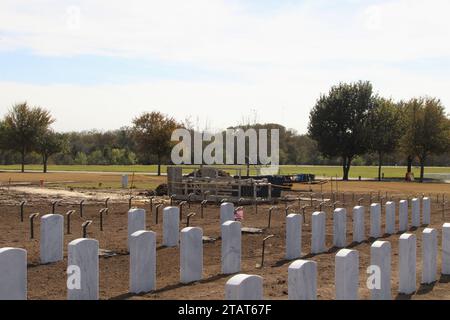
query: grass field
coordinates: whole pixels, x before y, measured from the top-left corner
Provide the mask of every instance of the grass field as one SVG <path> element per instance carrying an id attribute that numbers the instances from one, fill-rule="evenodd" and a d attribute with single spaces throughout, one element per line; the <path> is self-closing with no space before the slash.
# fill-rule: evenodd
<path id="1" fill-rule="evenodd" d="M 134 165 L 130 166 L 110 165 L 49 165 L 49 171 L 69 171 L 74 172 L 78 171 L 95 172 L 105 172 L 130 173 L 134 172 L 139 173 L 157 173 L 157 165 Z M 304 166 L 286 165 L 280 167 L 280 174 L 292 174 L 307 173 L 314 174 L 318 176 L 331 177 L 342 177 L 342 168 L 338 166 Z M 376 178 L 378 173 L 378 168 L 375 166 L 353 166 L 350 171 L 350 178 L 357 178 L 360 176 L 363 178 Z M 406 171 L 406 167 L 383 167 L 382 170 L 386 178 L 403 178 Z M 450 167 L 427 167 L 424 173 L 450 173 Z M 0 170 L 20 170 L 20 165 L 1 165 Z M 26 165 L 26 171 L 42 171 L 42 165 Z M 416 167 L 412 169 L 416 178 L 420 175 L 420 169 Z M 242 168 L 242 174 L 246 173 L 245 166 L 233 166 L 233 168 Z M 162 172 L 166 173 L 166 166 L 162 166 Z M 183 173 L 188 173 L 192 169 L 185 169 Z M 236 174 L 236 170 L 228 170 L 232 174 Z M 256 170 L 252 167 L 251 174 L 255 174 Z M 225 166 L 228 168 L 232 166 Z"/>

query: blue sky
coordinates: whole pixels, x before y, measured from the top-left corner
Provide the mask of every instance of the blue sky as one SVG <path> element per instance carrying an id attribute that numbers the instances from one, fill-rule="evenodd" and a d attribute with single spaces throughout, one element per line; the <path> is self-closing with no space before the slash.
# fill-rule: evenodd
<path id="1" fill-rule="evenodd" d="M 370 80 L 379 94 L 399 100 L 421 95 L 440 97 L 450 112 L 450 23 L 447 18 L 450 2 L 446 0 L 311 0 L 295 1 L 253 0 L 131 1 L 75 0 L 69 4 L 53 0 L 1 0 L 0 9 L 0 116 L 14 103 L 24 101 L 47 108 L 56 116 L 55 128 L 64 131 L 96 128 L 111 129 L 126 125 L 141 112 L 159 110 L 191 123 L 201 129 L 218 129 L 246 121 L 277 122 L 301 132 L 306 132 L 309 111 L 318 96 L 340 81 Z"/>

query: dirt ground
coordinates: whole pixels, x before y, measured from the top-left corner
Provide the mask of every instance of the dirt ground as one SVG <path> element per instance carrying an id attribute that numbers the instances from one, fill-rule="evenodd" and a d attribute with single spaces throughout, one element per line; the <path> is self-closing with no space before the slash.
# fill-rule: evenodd
<path id="1" fill-rule="evenodd" d="M 0 247 L 19 247 L 28 250 L 28 299 L 66 299 L 67 244 L 82 235 L 81 225 L 84 220 L 92 220 L 93 224 L 88 227 L 88 236 L 99 241 L 101 249 L 111 250 L 117 254 L 111 257 L 100 257 L 100 299 L 223 299 L 225 282 L 232 276 L 220 275 L 220 239 L 211 243 L 204 243 L 204 280 L 188 285 L 179 284 L 179 248 L 162 248 L 162 214 L 158 225 L 151 223 L 155 209 L 151 212 L 148 200 L 138 197 L 133 202 L 133 206 L 145 208 L 147 212 L 147 229 L 157 232 L 157 290 L 148 294 L 134 295 L 128 293 L 129 256 L 126 249 L 128 204 L 125 198 L 116 198 L 109 201 L 109 212 L 104 221 L 104 231 L 99 230 L 99 210 L 104 207 L 103 198 L 108 192 L 94 194 L 85 201 L 83 218 L 79 214 L 78 195 L 63 198 L 56 211 L 62 214 L 72 209 L 77 210 L 71 220 L 71 234 L 65 234 L 65 260 L 60 262 L 44 265 L 39 264 L 39 218 L 35 222 L 35 239 L 30 239 L 30 229 L 28 217 L 31 213 L 38 212 L 42 215 L 51 212 L 50 201 L 55 198 L 55 194 L 31 194 L 24 190 L 8 189 L 4 186 L 0 191 Z M 276 204 L 282 209 L 272 215 L 271 229 L 267 229 L 269 205 L 259 205 L 257 214 L 253 205 L 245 206 L 244 227 L 263 228 L 263 234 L 242 234 L 242 273 L 261 275 L 264 279 L 264 295 L 266 299 L 287 299 L 287 283 L 288 267 L 291 262 L 284 259 L 285 245 L 285 203 Z M 446 218 L 442 217 L 442 193 L 450 199 L 450 184 L 425 184 L 392 182 L 388 183 L 370 182 L 339 182 L 336 198 L 345 204 L 338 206 L 347 208 L 348 215 L 347 238 L 350 247 L 360 252 L 360 299 L 369 299 L 369 291 L 365 285 L 367 278 L 366 270 L 369 264 L 370 245 L 375 239 L 359 244 L 352 244 L 351 209 L 358 199 L 364 198 L 362 204 L 368 207 L 370 191 L 376 203 L 379 190 L 381 196 L 387 195 L 395 200 L 424 193 L 432 198 L 432 227 L 438 229 L 440 238 L 441 226 L 446 219 L 450 222 L 450 205 L 447 205 Z M 421 262 L 421 233 L 424 227 L 408 231 L 417 235 L 417 293 L 410 296 L 398 295 L 398 234 L 382 237 L 392 244 L 392 296 L 397 299 L 450 299 L 450 277 L 440 277 L 434 285 L 420 286 Z M 318 261 L 318 299 L 334 299 L 334 258 L 338 249 L 332 247 L 326 254 L 310 255 L 311 230 L 310 217 L 315 208 L 307 208 L 303 229 L 302 242 L 303 258 Z M 185 207 L 182 227 L 186 224 L 185 214 L 192 211 L 198 214 L 191 219 L 191 226 L 201 227 L 205 235 L 218 239 L 220 235 L 219 210 L 217 204 L 211 204 L 204 210 L 204 218 L 200 218 L 200 204 L 192 204 L 190 209 Z M 333 230 L 331 214 L 332 208 L 327 208 L 327 246 L 331 247 Z M 261 262 L 262 239 L 270 233 L 276 236 L 267 241 L 264 268 L 255 267 Z M 27 200 L 24 222 L 20 222 L 19 205 L 20 200 Z M 330 184 L 322 185 L 325 198 L 332 198 Z M 303 190 L 302 196 L 307 197 L 310 185 L 298 185 L 294 190 Z M 319 197 L 320 186 L 312 185 L 315 198 Z M 290 212 L 299 212 L 299 202 L 295 201 Z M 70 177 L 64 176 L 57 179 L 75 179 L 76 173 Z M 310 200 L 303 200 L 300 205 L 310 205 Z M 366 231 L 368 232 L 368 213 L 366 209 Z M 83 176 L 78 179 L 95 179 L 94 175 L 89 177 Z M 440 272 L 440 253 L 437 271 Z M 23 177 L 23 181 L 30 181 L 30 177 Z M 299 192 L 292 192 L 293 196 L 298 196 Z M 314 206 L 320 202 L 313 199 Z"/>

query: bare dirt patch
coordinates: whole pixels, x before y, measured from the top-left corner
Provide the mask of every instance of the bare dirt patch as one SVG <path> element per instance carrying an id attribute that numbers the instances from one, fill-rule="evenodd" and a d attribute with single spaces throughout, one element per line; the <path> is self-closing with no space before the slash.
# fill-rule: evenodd
<path id="1" fill-rule="evenodd" d="M 157 291 L 142 295 L 132 295 L 128 293 L 129 256 L 126 249 L 128 204 L 126 198 L 111 199 L 109 206 L 109 213 L 104 222 L 104 231 L 99 230 L 99 211 L 103 206 L 103 195 L 87 199 L 82 219 L 78 213 L 78 200 L 82 199 L 73 194 L 62 198 L 61 205 L 57 207 L 57 212 L 62 214 L 71 209 L 77 210 L 72 217 L 71 234 L 65 236 L 65 249 L 69 242 L 81 236 L 81 223 L 86 220 L 94 220 L 88 231 L 88 236 L 99 240 L 100 248 L 114 251 L 117 255 L 110 257 L 100 257 L 100 299 L 224 299 L 224 283 L 231 277 L 220 275 L 220 240 L 204 244 L 204 280 L 188 285 L 180 285 L 179 280 L 179 248 L 162 248 L 162 224 L 153 225 L 148 200 L 144 198 L 135 198 L 133 205 L 147 209 L 147 229 L 157 232 Z M 66 299 L 66 281 L 67 251 L 63 262 L 45 265 L 39 264 L 39 232 L 36 232 L 36 239 L 31 240 L 27 216 L 32 212 L 49 213 L 51 208 L 50 201 L 54 196 L 27 193 L 24 189 L 6 191 L 2 188 L 0 196 L 0 247 L 8 246 L 25 248 L 28 252 L 28 299 Z M 265 229 L 262 234 L 242 234 L 242 272 L 261 275 L 264 279 L 264 294 L 267 299 L 287 299 L 287 271 L 290 261 L 284 260 L 285 243 L 285 215 L 283 210 L 273 214 L 271 228 L 266 230 L 269 205 L 259 206 L 257 215 L 253 206 L 246 206 L 243 226 Z M 360 182 L 339 183 L 339 200 L 343 201 L 348 213 L 347 239 L 350 246 L 360 252 L 360 298 L 369 299 L 369 292 L 365 285 L 367 277 L 366 270 L 369 264 L 370 246 L 374 239 L 358 245 L 350 245 L 352 234 L 350 215 L 354 197 L 358 199 L 364 197 L 363 205 L 368 206 L 368 192 L 373 191 L 374 198 L 378 189 L 382 192 L 388 191 L 390 196 L 397 200 L 407 195 L 438 193 L 450 193 L 448 185 L 440 184 L 423 184 Z M 398 296 L 398 234 L 383 237 L 392 244 L 392 284 L 393 296 L 398 299 L 450 299 L 450 277 L 440 277 L 438 282 L 429 286 L 420 286 L 421 256 L 421 228 L 409 232 L 416 233 L 418 242 L 417 261 L 418 274 L 417 293 L 411 296 Z M 311 228 L 310 217 L 314 209 L 306 209 L 306 222 L 303 228 L 303 250 L 305 257 L 318 262 L 318 289 L 319 299 L 334 299 L 334 259 L 337 248 L 332 248 L 326 253 L 318 255 L 310 255 Z M 214 238 L 220 238 L 219 211 L 217 204 L 210 204 L 205 210 L 205 218 L 200 218 L 200 204 L 193 204 L 190 209 L 186 208 L 183 213 L 194 212 L 198 214 L 191 219 L 191 226 L 201 227 L 205 235 Z M 441 206 L 433 195 L 432 200 L 432 226 L 440 232 L 443 221 Z M 271 233 L 276 236 L 267 242 L 265 263 L 262 269 L 256 268 L 256 264 L 260 263 L 262 247 L 262 239 Z M 327 208 L 327 246 L 331 247 L 333 229 L 331 215 L 331 208 Z M 23 199 L 29 200 L 25 210 L 25 222 L 20 223 L 18 203 Z M 331 197 L 330 192 L 325 190 L 330 185 L 323 185 L 326 199 Z M 299 185 L 295 189 L 309 190 L 309 186 Z M 315 192 L 320 192 L 320 186 L 311 186 Z M 366 212 L 366 231 L 368 232 L 368 212 Z M 295 206 L 292 211 L 299 211 L 297 202 L 293 202 Z M 39 218 L 34 225 L 39 231 Z M 309 201 L 302 201 L 301 205 L 307 205 Z M 60 179 L 69 179 L 64 175 Z M 283 209 L 285 204 L 278 204 Z M 342 191 L 346 192 L 342 197 Z"/>

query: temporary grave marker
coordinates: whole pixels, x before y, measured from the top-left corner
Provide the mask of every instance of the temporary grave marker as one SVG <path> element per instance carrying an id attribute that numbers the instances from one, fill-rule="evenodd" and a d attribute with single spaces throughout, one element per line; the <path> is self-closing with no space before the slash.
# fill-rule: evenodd
<path id="1" fill-rule="evenodd" d="M 229 279 L 226 283 L 225 288 L 225 300 L 263 300 L 263 278 L 257 275 L 239 274 Z"/>
<path id="2" fill-rule="evenodd" d="M 413 234 L 409 234 L 405 233 L 400 236 L 399 243 L 399 293 L 404 294 L 413 294 L 416 290 L 416 236 Z"/>
<path id="3" fill-rule="evenodd" d="M 33 213 L 29 216 L 30 226 L 30 239 L 34 239 L 34 219 L 38 217 L 39 215 L 39 213 Z"/>
<path id="4" fill-rule="evenodd" d="M 396 220 L 395 213 L 396 209 L 395 202 L 389 201 L 385 203 L 385 233 L 391 235 L 395 233 L 395 226 Z"/>
<path id="5" fill-rule="evenodd" d="M 275 211 L 279 209 L 277 206 L 273 206 L 269 208 L 268 217 L 268 222 L 267 229 L 270 229 L 271 225 L 271 221 L 272 213 L 275 209 Z"/>
<path id="6" fill-rule="evenodd" d="M 365 208 L 362 206 L 355 206 L 353 209 L 353 242 L 361 243 L 362 242 L 366 240 L 365 231 Z"/>
<path id="7" fill-rule="evenodd" d="M 404 232 L 409 229 L 409 224 L 408 205 L 408 201 L 406 200 L 400 200 L 399 203 L 399 231 Z"/>
<path id="8" fill-rule="evenodd" d="M 371 255 L 370 262 L 372 269 L 373 267 L 374 274 L 368 279 L 373 280 L 370 284 L 371 296 L 372 300 L 392 300 L 391 289 L 391 246 L 389 242 L 385 241 L 375 241 L 372 245 L 370 251 Z"/>
<path id="9" fill-rule="evenodd" d="M 444 223 L 442 229 L 442 274 L 446 275 L 450 275 L 450 223 Z"/>
<path id="10" fill-rule="evenodd" d="M 103 217 L 106 213 L 107 216 L 109 209 L 107 208 L 103 208 L 99 210 L 100 220 L 100 231 L 103 231 Z"/>
<path id="11" fill-rule="evenodd" d="M 179 236 L 180 238 L 179 231 L 179 207 L 167 207 L 163 209 L 163 246 L 170 247 L 174 247 L 178 246 L 179 242 Z"/>
<path id="12" fill-rule="evenodd" d="M 267 241 L 275 236 L 276 235 L 271 234 L 262 239 L 262 247 L 261 262 L 260 264 L 256 264 L 256 267 L 259 268 L 263 268 L 264 264 L 265 254 L 265 247 L 266 241 Z"/>
<path id="13" fill-rule="evenodd" d="M 67 234 L 70 234 L 71 232 L 71 217 L 73 213 L 74 215 L 75 211 L 76 210 L 68 210 L 70 211 L 66 212 L 67 220 Z"/>
<path id="14" fill-rule="evenodd" d="M 165 205 L 161 203 L 155 206 L 155 212 L 154 216 L 152 211 L 152 222 L 156 225 L 158 225 L 159 221 L 159 209 Z"/>
<path id="15" fill-rule="evenodd" d="M 317 254 L 322 253 L 326 251 L 325 241 L 326 229 L 326 216 L 325 212 L 314 212 L 312 215 L 312 225 L 311 250 L 313 254 Z"/>
<path id="16" fill-rule="evenodd" d="M 26 201 L 22 201 L 20 204 L 20 219 L 22 223 L 24 220 L 24 206 L 26 203 Z"/>
<path id="17" fill-rule="evenodd" d="M 99 245 L 98 240 L 82 238 L 74 240 L 68 244 L 68 272 L 74 270 L 78 270 L 80 274 L 76 271 L 72 274 L 68 274 L 68 279 L 67 283 L 68 289 L 68 300 L 98 300 L 99 296 Z"/>
<path id="18" fill-rule="evenodd" d="M 359 255 L 358 251 L 354 250 L 345 249 L 341 249 L 335 256 L 335 280 L 336 300 L 358 300 L 359 269 Z"/>
<path id="19" fill-rule="evenodd" d="M 81 200 L 79 204 L 80 217 L 83 217 L 83 208 L 85 200 Z"/>
<path id="20" fill-rule="evenodd" d="M 422 277 L 421 284 L 431 284 L 437 280 L 437 233 L 436 229 L 429 228 L 425 228 L 422 233 Z"/>
<path id="21" fill-rule="evenodd" d="M 27 300 L 27 251 L 23 249 L 6 247 L 4 248 L 0 248 L 0 300 Z"/>
<path id="22" fill-rule="evenodd" d="M 91 225 L 93 221 L 91 220 L 87 220 L 82 223 L 82 238 L 87 238 L 87 230 L 88 226 L 90 226 Z"/>
<path id="23" fill-rule="evenodd" d="M 340 248 L 342 248 L 346 246 L 346 209 L 342 208 L 339 208 L 334 210 L 333 215 L 333 246 Z"/>
<path id="24" fill-rule="evenodd" d="M 155 290 L 156 284 L 156 233 L 152 231 L 146 231 L 142 230 L 132 233 L 130 241 L 130 292 L 138 294 L 144 292 L 148 292 Z"/>
<path id="25" fill-rule="evenodd" d="M 56 214 L 48 214 L 41 217 L 40 232 L 40 261 L 42 264 L 60 261 L 63 260 L 63 249 L 64 219 L 62 215 Z"/>
<path id="26" fill-rule="evenodd" d="M 221 227 L 222 238 L 221 245 L 221 254 L 222 270 L 221 270 L 223 274 L 231 274 L 235 273 L 240 272 L 241 268 L 241 223 L 236 221 L 226 221 Z"/>
<path id="27" fill-rule="evenodd" d="M 297 260 L 290 264 L 288 271 L 288 296 L 289 300 L 317 300 L 317 262 L 313 261 L 305 260 Z"/>
<path id="28" fill-rule="evenodd" d="M 203 271 L 203 240 L 202 242 L 203 233 L 202 229 L 197 227 L 188 227 L 181 230 L 180 237 L 180 283 L 189 283 L 201 280 Z"/>
<path id="29" fill-rule="evenodd" d="M 135 208 L 128 210 L 128 226 L 127 230 L 128 234 L 127 241 L 127 248 L 129 249 L 131 234 L 132 234 L 137 231 L 144 230 L 146 229 L 146 213 L 144 209 L 140 209 Z"/>
<path id="30" fill-rule="evenodd" d="M 287 260 L 291 260 L 296 259 L 301 257 L 302 237 L 302 216 L 298 214 L 289 214 L 286 218 L 286 254 L 285 256 Z"/>

